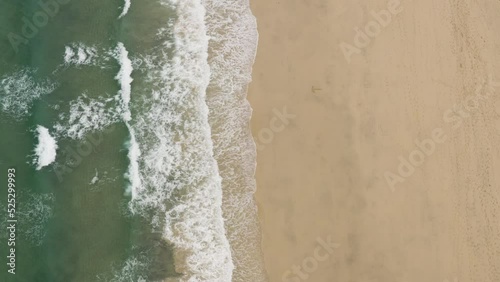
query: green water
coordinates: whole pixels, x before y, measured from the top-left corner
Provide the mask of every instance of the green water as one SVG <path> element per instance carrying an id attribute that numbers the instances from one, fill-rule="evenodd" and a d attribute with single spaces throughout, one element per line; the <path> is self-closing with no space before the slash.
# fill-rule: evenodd
<path id="1" fill-rule="evenodd" d="M 102 49 L 114 49 L 119 41 L 125 43 L 131 55 L 140 54 L 141 50 L 152 48 L 158 43 L 155 32 L 169 15 L 168 11 L 151 2 L 133 6 L 125 18 L 118 20 L 123 2 L 115 0 L 74 0 L 60 6 L 60 10 L 25 44 L 20 44 L 17 53 L 8 40 L 8 33 L 22 34 L 23 17 L 32 18 L 33 14 L 41 10 L 36 1 L 0 0 L 0 78 L 9 75 L 19 69 L 30 68 L 37 71 L 32 74 L 33 80 L 42 81 L 48 79 L 57 84 L 57 89 L 33 102 L 29 114 L 19 118 L 4 112 L 0 113 L 0 205 L 2 209 L 0 221 L 5 221 L 7 201 L 7 169 L 16 168 L 17 213 L 18 222 L 16 226 L 16 263 L 15 276 L 7 272 L 7 232 L 3 223 L 0 238 L 0 281 L 38 281 L 42 282 L 99 281 L 136 281 L 140 275 L 150 281 L 155 281 L 175 274 L 171 248 L 162 241 L 159 234 L 153 233 L 147 221 L 130 215 L 127 210 L 128 197 L 124 192 L 127 184 L 123 176 L 128 166 L 127 152 L 123 142 L 129 137 L 124 123 L 117 123 L 103 132 L 95 132 L 82 140 L 58 139 L 57 163 L 69 164 L 62 171 L 52 166 L 37 171 L 31 161 L 34 147 L 37 141 L 35 131 L 37 124 L 50 128 L 58 121 L 59 114 L 69 112 L 69 103 L 84 93 L 90 98 L 111 97 L 119 91 L 119 85 L 114 78 L 120 69 L 118 62 L 110 61 L 109 67 L 90 66 L 61 68 L 65 47 L 71 43 L 80 42 L 89 45 L 97 45 Z M 141 262 L 148 262 L 136 272 L 127 277 L 132 280 L 112 280 L 115 274 L 120 272 L 131 258 L 136 258 Z M 97 171 L 100 180 L 96 186 L 90 184 Z M 141 79 L 141 72 L 132 75 L 136 81 Z"/>

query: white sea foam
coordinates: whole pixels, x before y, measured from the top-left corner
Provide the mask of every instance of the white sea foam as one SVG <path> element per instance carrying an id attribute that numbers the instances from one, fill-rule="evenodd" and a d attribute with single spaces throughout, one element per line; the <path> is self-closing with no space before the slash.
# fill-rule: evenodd
<path id="1" fill-rule="evenodd" d="M 248 0 L 225 1 L 215 0 L 202 0 L 207 10 L 206 21 L 209 37 L 209 62 L 211 70 L 211 78 L 207 96 L 207 104 L 210 110 L 209 118 L 214 142 L 214 153 L 219 165 L 224 194 L 222 207 L 225 221 L 228 239 L 231 245 L 232 255 L 235 266 L 233 277 L 234 282 L 254 281 L 255 282 L 266 281 L 262 258 L 260 242 L 261 238 L 257 215 L 257 209 L 253 199 L 256 188 L 255 178 L 256 156 L 255 144 L 250 131 L 249 122 L 252 110 L 246 98 L 248 84 L 251 80 L 251 69 L 254 62 L 258 40 L 256 20 L 251 12 Z"/>
<path id="2" fill-rule="evenodd" d="M 0 98 L 2 111 L 11 115 L 16 118 L 21 118 L 29 115 L 31 106 L 32 106 L 34 101 L 40 98 L 41 96 L 46 95 L 52 92 L 56 89 L 56 84 L 47 79 L 43 80 L 35 80 L 36 70 L 29 68 L 25 68 L 4 76 L 0 80 Z"/>
<path id="3" fill-rule="evenodd" d="M 120 65 L 120 70 L 115 79 L 119 81 L 121 89 L 119 90 L 119 94 L 121 98 L 123 105 L 123 118 L 125 122 L 131 121 L 131 116 L 129 104 L 130 102 L 131 88 L 131 84 L 133 80 L 131 76 L 133 71 L 132 62 L 128 57 L 128 52 L 124 46 L 123 43 L 119 42 L 116 51 L 116 58 Z"/>
<path id="4" fill-rule="evenodd" d="M 58 148 L 56 140 L 51 136 L 47 128 L 39 125 L 37 128 L 38 138 L 38 143 L 35 149 L 35 154 L 36 154 L 34 162 L 37 164 L 37 171 L 44 167 L 49 165 L 55 161 L 57 148 Z"/>
<path id="5" fill-rule="evenodd" d="M 122 12 L 119 16 L 118 18 L 120 19 L 121 18 L 125 16 L 128 12 L 131 5 L 131 1 L 129 0 L 125 0 Z"/>
<path id="6" fill-rule="evenodd" d="M 154 226 L 163 228 L 163 237 L 174 246 L 176 270 L 184 276 L 171 280 L 180 281 L 214 281 L 218 282 L 231 281 L 233 266 L 229 244 L 226 237 L 221 207 L 222 199 L 221 180 L 213 154 L 213 147 L 208 120 L 208 110 L 205 100 L 206 88 L 209 82 L 210 72 L 207 60 L 208 38 L 204 21 L 205 11 L 199 0 L 168 1 L 164 0 L 162 3 L 175 9 L 177 17 L 172 30 L 163 29 L 158 32 L 173 32 L 173 44 L 165 41 L 164 48 L 174 47 L 170 51 L 161 50 L 148 55 L 156 61 L 164 64 L 153 64 L 147 73 L 147 80 L 138 81 L 134 91 L 142 91 L 138 95 L 150 97 L 130 122 L 141 150 L 139 161 L 142 184 L 130 206 L 132 212 L 148 217 L 153 214 L 151 219 Z"/>
<path id="7" fill-rule="evenodd" d="M 89 98 L 85 92 L 75 100 L 71 101 L 69 113 L 65 114 L 60 114 L 60 120 L 55 126 L 58 135 L 75 139 L 82 139 L 89 132 L 93 132 L 104 129 L 110 125 L 122 120 L 126 121 L 130 120 L 130 111 L 129 107 L 130 97 L 130 84 L 132 80 L 130 76 L 132 71 L 132 63 L 128 58 L 128 53 L 121 42 L 117 48 L 109 50 L 102 50 L 92 46 L 87 46 L 81 43 L 73 43 L 66 47 L 65 56 L 65 65 L 76 65 L 74 66 L 87 65 L 98 66 L 102 68 L 109 68 L 112 64 L 107 62 L 111 59 L 118 60 L 121 66 L 120 71 L 115 78 L 120 82 L 121 89 L 117 95 L 110 97 L 106 95 L 100 96 L 96 98 Z M 100 52 L 101 56 L 97 56 L 98 52 Z"/>
<path id="8" fill-rule="evenodd" d="M 112 273 L 110 278 L 108 275 L 102 277 L 98 275 L 97 277 L 97 281 L 108 282 L 127 282 L 131 281 L 138 282 L 147 282 L 146 278 L 142 277 L 140 273 L 146 272 L 149 265 L 150 261 L 144 254 L 139 256 L 132 256 L 127 259 L 118 269 L 114 266 L 112 268 Z"/>
<path id="9" fill-rule="evenodd" d="M 103 68 L 108 67 L 103 63 L 109 61 L 110 58 L 118 61 L 120 65 L 120 69 L 115 78 L 120 84 L 120 89 L 117 95 L 110 97 L 99 96 L 98 98 L 89 98 L 85 92 L 75 100 L 70 102 L 70 109 L 69 114 L 60 114 L 60 121 L 55 127 L 59 135 L 64 135 L 73 139 L 82 139 L 85 134 L 103 129 L 108 126 L 121 120 L 128 122 L 131 118 L 131 114 L 129 106 L 132 80 L 131 75 L 133 69 L 132 62 L 128 57 L 128 53 L 123 44 L 119 42 L 115 49 L 109 50 L 101 50 L 102 55 L 97 57 L 97 48 L 86 46 L 80 43 L 75 43 L 66 47 L 65 58 L 65 64 L 80 65 L 95 65 Z"/>
<path id="10" fill-rule="evenodd" d="M 74 43 L 65 47 L 64 61 L 66 65 L 73 65 L 77 66 L 84 65 L 96 65 L 98 56 L 98 51 L 96 47 L 91 46 L 87 46 L 82 43 Z"/>
<path id="11" fill-rule="evenodd" d="M 125 176 L 129 180 L 130 184 L 126 192 L 131 193 L 132 199 L 135 199 L 138 190 L 141 186 L 141 176 L 139 170 L 139 158 L 141 154 L 140 147 L 136 140 L 134 129 L 130 126 L 131 116 L 130 106 L 131 92 L 131 84 L 133 80 L 131 76 L 133 71 L 132 62 L 128 56 L 128 52 L 123 43 L 119 42 L 116 51 L 116 58 L 120 65 L 120 69 L 115 79 L 119 81 L 120 85 L 119 95 L 121 99 L 123 110 L 123 119 L 129 131 L 130 137 L 127 145 L 128 149 L 129 167 L 128 171 Z"/>
<path id="12" fill-rule="evenodd" d="M 135 131 L 131 126 L 127 124 L 127 128 L 129 129 L 130 139 L 128 142 L 128 150 L 129 166 L 126 176 L 130 180 L 130 185 L 127 192 L 131 194 L 133 200 L 136 198 L 138 189 L 140 189 L 141 185 L 141 175 L 139 171 L 139 158 L 141 154 L 139 145 L 136 140 L 135 135 Z"/>
<path id="13" fill-rule="evenodd" d="M 75 52 L 74 51 L 71 47 L 67 46 L 66 45 L 65 50 L 64 59 L 65 63 L 69 63 L 73 58 L 75 56 Z"/>
<path id="14" fill-rule="evenodd" d="M 130 138 L 127 143 L 127 146 L 129 151 L 128 155 L 130 163 L 128 171 L 125 176 L 131 182 L 127 190 L 134 197 L 141 184 L 138 160 L 141 154 L 139 145 L 136 140 L 134 130 L 129 123 L 132 120 L 130 107 L 132 75 L 133 70 L 132 63 L 128 56 L 128 52 L 121 41 L 115 49 L 106 53 L 106 56 L 110 56 L 116 59 L 120 65 L 120 69 L 115 78 L 120 83 L 120 89 L 117 95 L 109 98 L 101 97 L 93 99 L 88 97 L 85 93 L 70 103 L 70 109 L 69 114 L 60 114 L 60 122 L 54 126 L 59 136 L 69 137 L 73 139 L 81 139 L 89 132 L 101 130 L 108 126 L 121 120 L 125 122 L 130 134 Z M 73 59 L 76 55 L 72 48 L 67 47 L 66 52 L 65 59 L 67 63 L 84 64 L 87 60 L 82 54 L 80 59 Z M 81 45 L 73 45 L 78 47 L 79 53 L 86 53 Z"/>
<path id="15" fill-rule="evenodd" d="M 123 110 L 119 96 L 109 97 L 110 98 L 100 97 L 96 99 L 89 98 L 84 92 L 82 95 L 75 100 L 70 102 L 70 107 L 69 114 L 60 114 L 60 121 L 54 127 L 57 133 L 57 136 L 68 137 L 74 139 L 82 139 L 87 133 L 97 131 L 121 120 L 123 115 Z"/>
<path id="16" fill-rule="evenodd" d="M 91 185 L 95 185 L 99 180 L 99 174 L 96 168 L 95 171 L 96 172 L 94 177 L 91 180 L 89 184 Z"/>

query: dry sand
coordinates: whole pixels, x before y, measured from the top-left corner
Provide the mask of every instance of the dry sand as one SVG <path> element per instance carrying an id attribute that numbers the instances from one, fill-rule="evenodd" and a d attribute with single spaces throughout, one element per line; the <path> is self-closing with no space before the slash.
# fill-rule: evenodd
<path id="1" fill-rule="evenodd" d="M 258 145 L 257 198 L 262 231 L 264 260 L 270 282 L 287 281 L 352 282 L 469 282 L 500 282 L 500 98 L 500 67 L 500 2 L 493 0 L 401 0 L 400 13 L 392 15 L 390 23 L 348 62 L 339 46 L 343 42 L 354 45 L 355 27 L 363 29 L 373 18 L 371 11 L 378 12 L 391 6 L 384 0 L 251 0 L 253 11 L 258 20 L 260 40 L 249 96 L 253 109 L 252 128 Z M 402 171 L 405 177 L 398 176 L 399 157 L 408 160 L 411 154 L 416 167 L 413 171 Z M 417 152 L 415 141 L 437 137 L 427 149 L 428 156 Z M 329 255 L 317 240 L 327 241 L 329 237 L 340 246 Z M 294 116 L 284 128 L 276 113 L 284 108 Z M 396 183 L 392 191 L 386 180 L 387 171 Z"/>

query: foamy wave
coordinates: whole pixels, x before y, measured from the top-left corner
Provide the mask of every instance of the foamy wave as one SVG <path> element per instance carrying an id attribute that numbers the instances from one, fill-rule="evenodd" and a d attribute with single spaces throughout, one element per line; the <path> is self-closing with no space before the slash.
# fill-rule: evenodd
<path id="1" fill-rule="evenodd" d="M 66 65 L 74 65 L 78 66 L 83 65 L 93 65 L 97 63 L 98 52 L 96 47 L 91 46 L 87 46 L 81 43 L 74 43 L 65 47 L 64 61 Z"/>
<path id="2" fill-rule="evenodd" d="M 116 67 L 115 62 L 117 54 L 118 48 L 114 48 L 110 49 L 98 45 L 88 45 L 81 42 L 74 42 L 66 45 L 63 57 L 63 63 L 57 67 L 57 69 L 52 73 L 55 74 L 66 70 L 70 67 L 74 67 L 79 68 L 84 66 L 87 67 L 97 67 L 101 69 L 111 69 Z"/>
<path id="3" fill-rule="evenodd" d="M 56 140 L 51 136 L 47 128 L 39 125 L 37 128 L 38 138 L 38 143 L 35 149 L 35 154 L 36 154 L 34 162 L 37 164 L 37 171 L 44 167 L 49 165 L 55 161 L 57 148 L 58 148 Z"/>
<path id="4" fill-rule="evenodd" d="M 69 114 L 61 114 L 59 118 L 61 120 L 54 127 L 58 136 L 67 137 L 74 139 L 82 139 L 87 133 L 97 131 L 121 120 L 123 109 L 120 101 L 120 97 L 116 96 L 108 98 L 102 97 L 95 99 L 89 98 L 85 93 L 75 100 L 70 102 L 70 109 Z"/>
<path id="5" fill-rule="evenodd" d="M 146 80 L 136 83 L 146 83 L 145 87 L 136 86 L 137 92 L 152 85 L 153 89 L 142 95 L 152 97 L 141 106 L 142 110 L 130 123 L 136 134 L 136 138 L 142 153 L 139 159 L 142 184 L 130 206 L 132 211 L 151 218 L 153 225 L 163 229 L 163 237 L 175 247 L 176 272 L 183 273 L 183 277 L 170 279 L 177 281 L 231 281 L 233 266 L 229 244 L 225 235 L 224 222 L 221 209 L 222 200 L 221 181 L 213 154 L 213 148 L 208 121 L 208 109 L 205 102 L 205 96 L 210 74 L 207 59 L 208 40 L 204 21 L 205 11 L 199 0 L 185 0 L 183 1 L 164 1 L 163 4 L 174 8 L 177 13 L 177 20 L 173 27 L 174 49 L 169 52 L 162 50 L 150 55 L 158 62 L 163 62 L 163 65 L 152 65 Z M 172 44 L 166 41 L 163 48 L 169 48 Z M 166 29 L 158 32 L 169 32 Z"/>
<path id="6" fill-rule="evenodd" d="M 89 132 L 94 132 L 102 129 L 121 120 L 128 122 L 131 118 L 131 113 L 129 107 L 132 81 L 131 74 L 133 70 L 132 62 L 128 57 L 128 53 L 123 44 L 119 42 L 117 46 L 114 50 L 103 51 L 102 61 L 108 61 L 110 57 L 116 59 L 120 65 L 120 69 L 115 78 L 120 84 L 120 89 L 117 95 L 110 97 L 89 98 L 85 92 L 75 100 L 70 102 L 70 109 L 69 114 L 60 114 L 60 121 L 55 127 L 59 135 L 63 135 L 75 139 L 81 139 Z M 67 47 L 65 59 L 66 63 L 83 64 L 99 64 L 103 67 L 102 62 L 94 60 L 95 56 L 87 58 L 82 55 L 80 59 L 74 58 L 76 53 L 71 48 Z M 92 50 L 93 54 L 97 54 L 96 47 L 86 47 L 80 44 L 74 44 L 71 46 L 79 46 L 78 53 L 85 52 L 81 50 Z"/>
<path id="7" fill-rule="evenodd" d="M 128 57 L 128 52 L 124 46 L 123 43 L 119 42 L 116 51 L 116 58 L 120 65 L 120 70 L 115 79 L 119 81 L 121 88 L 119 92 L 120 97 L 123 104 L 123 118 L 126 122 L 131 120 L 131 115 L 129 107 L 131 91 L 131 84 L 133 80 L 131 76 L 133 71 L 132 62 Z"/>
<path id="8" fill-rule="evenodd" d="M 212 130 L 212 137 L 214 141 L 214 153 L 219 165 L 220 173 L 223 179 L 223 203 L 222 207 L 229 241 L 231 245 L 232 254 L 235 267 L 233 274 L 233 281 L 266 281 L 262 258 L 260 243 L 261 237 L 257 214 L 257 209 L 253 199 L 256 188 L 255 177 L 256 156 L 255 145 L 250 131 L 249 122 L 251 115 L 251 107 L 246 99 L 247 87 L 251 79 L 251 69 L 255 59 L 258 36 L 256 21 L 250 9 L 248 0 L 226 1 L 202 0 L 207 10 L 206 20 L 209 38 L 209 62 L 211 70 L 211 79 L 207 95 L 207 103 L 210 110 L 209 120 Z"/>
<path id="9" fill-rule="evenodd" d="M 97 281 L 108 282 L 132 282 L 130 281 L 139 282 L 145 282 L 148 280 L 139 273 L 146 273 L 150 263 L 149 258 L 148 260 L 144 254 L 140 256 L 131 256 L 117 269 L 113 266 L 112 277 L 104 276 L 97 276 Z"/>
<path id="10" fill-rule="evenodd" d="M 130 162 L 128 171 L 126 175 L 130 182 L 129 188 L 127 192 L 131 194 L 133 200 L 137 195 L 137 191 L 141 186 L 141 176 L 139 170 L 139 158 L 141 154 L 139 145 L 136 140 L 135 136 L 135 132 L 131 126 L 127 125 L 130 135 L 130 139 L 127 146 L 129 151 L 127 156 L 128 156 Z"/>
<path id="11" fill-rule="evenodd" d="M 93 178 L 91 180 L 89 184 L 91 185 L 95 185 L 99 180 L 99 174 L 96 168 L 95 170 L 95 174 Z"/>
<path id="12" fill-rule="evenodd" d="M 124 5 L 122 12 L 119 16 L 118 19 L 119 17 L 119 19 L 123 17 L 127 14 L 129 9 L 131 5 L 131 1 L 129 0 L 125 0 Z"/>
<path id="13" fill-rule="evenodd" d="M 118 94 L 120 95 L 123 109 L 123 119 L 129 131 L 130 139 L 128 142 L 128 157 L 130 162 L 128 171 L 126 175 L 130 182 L 127 192 L 131 194 L 133 200 L 135 198 L 138 190 L 141 186 L 141 176 L 139 172 L 139 159 L 141 152 L 135 136 L 135 132 L 129 123 L 131 120 L 130 102 L 131 90 L 131 84 L 133 80 L 131 76 L 133 71 L 132 62 L 128 56 L 128 52 L 122 42 L 119 42 L 117 48 L 116 53 L 116 57 L 120 65 L 120 69 L 115 79 L 119 81 L 121 87 Z"/>
<path id="14" fill-rule="evenodd" d="M 134 70 L 134 71 L 145 72 L 146 72 L 151 69 L 159 68 L 164 63 L 156 61 L 157 57 L 150 54 L 137 54 L 136 56 L 132 57 L 131 56 L 132 66 Z M 169 41 L 170 42 L 163 43 L 161 47 L 166 49 L 163 51 L 172 50 L 173 46 L 173 43 Z M 168 33 L 169 31 L 167 27 L 164 32 Z M 166 35 L 158 35 L 163 37 Z"/>
<path id="15" fill-rule="evenodd" d="M 1 107 L 3 111 L 17 118 L 21 118 L 30 114 L 30 109 L 34 101 L 40 98 L 41 96 L 46 95 L 52 92 L 56 89 L 56 84 L 47 79 L 40 81 L 35 80 L 36 71 L 30 68 L 26 68 L 5 76 L 0 79 L 0 89 Z"/>

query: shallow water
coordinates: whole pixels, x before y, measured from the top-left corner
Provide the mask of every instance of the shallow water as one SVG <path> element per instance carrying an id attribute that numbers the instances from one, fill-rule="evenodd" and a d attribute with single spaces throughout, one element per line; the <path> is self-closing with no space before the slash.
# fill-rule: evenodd
<path id="1" fill-rule="evenodd" d="M 164 0 L 142 3 L 119 1 L 68 1 L 45 10 L 34 1 L 2 0 L 0 4 L 0 71 L 0 174 L 1 188 L 6 186 L 8 168 L 16 168 L 16 232 L 16 275 L 9 274 L 6 268 L 0 272 L 0 281 L 158 281 L 164 279 L 178 281 L 263 281 L 259 253 L 259 233 L 252 196 L 255 188 L 253 177 L 255 149 L 248 131 L 249 107 L 245 99 L 256 42 L 254 20 L 247 7 L 233 3 L 225 8 L 209 1 L 189 0 L 177 2 Z M 225 74 L 235 83 L 234 92 L 220 91 L 226 86 L 217 74 L 224 66 L 216 61 L 214 54 L 235 51 L 208 47 L 235 44 L 240 38 L 224 39 L 221 32 L 229 30 L 232 21 L 249 34 L 238 47 L 244 48 L 231 56 L 234 73 Z M 2 227 L 6 225 L 7 189 L 0 194 Z M 0 234 L 1 244 L 7 245 L 7 232 Z M 240 151 L 236 155 L 221 153 L 225 149 Z M 1 247 L 1 257 L 6 258 L 8 249 Z M 51 155 L 55 147 L 57 154 L 53 163 Z M 225 105 L 217 104 L 218 95 L 224 101 Z M 234 107 L 232 111 L 221 110 L 225 106 Z M 48 129 L 41 137 L 39 128 Z M 238 21 L 234 21 L 238 14 L 245 15 Z M 237 220 L 241 228 L 234 227 Z M 220 128 L 225 123 L 232 126 Z"/>

